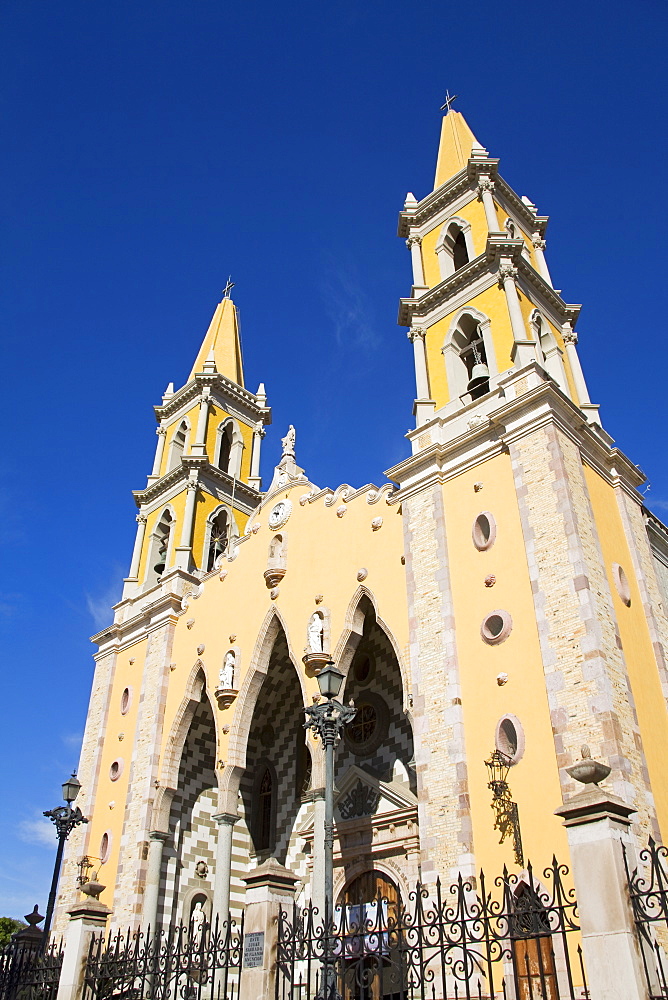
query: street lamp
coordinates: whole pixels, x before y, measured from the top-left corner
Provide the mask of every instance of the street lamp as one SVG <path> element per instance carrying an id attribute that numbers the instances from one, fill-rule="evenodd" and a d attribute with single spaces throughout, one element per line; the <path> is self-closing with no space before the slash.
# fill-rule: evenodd
<path id="1" fill-rule="evenodd" d="M 76 771 L 62 785 L 63 798 L 67 805 L 57 807 L 49 811 L 44 811 L 43 815 L 47 817 L 55 824 L 58 844 L 51 887 L 48 902 L 43 933 L 44 948 L 46 948 L 55 905 L 56 895 L 65 843 L 70 833 L 77 825 L 88 822 L 81 812 L 80 807 L 72 808 L 72 804 L 78 795 L 81 785 L 76 776 Z"/>
<path id="2" fill-rule="evenodd" d="M 329 661 L 317 676 L 320 693 L 327 700 L 306 708 L 305 728 L 310 729 L 319 737 L 325 750 L 326 760 L 324 844 L 325 944 L 323 959 L 322 980 L 319 993 L 319 1000 L 341 1000 L 336 988 L 336 978 L 334 969 L 330 928 L 332 922 L 334 905 L 333 894 L 333 851 L 334 829 L 333 817 L 334 795 L 334 747 L 344 726 L 353 719 L 357 711 L 352 705 L 346 706 L 336 700 L 345 677 L 334 665 L 333 661 Z"/>
<path id="3" fill-rule="evenodd" d="M 508 835 L 512 834 L 515 862 L 522 867 L 524 863 L 518 806 L 511 798 L 511 792 L 507 779 L 513 759 L 496 748 L 488 759 L 484 761 L 489 773 L 488 787 L 492 792 L 492 807 L 495 813 L 495 828 L 501 832 L 501 844 Z"/>

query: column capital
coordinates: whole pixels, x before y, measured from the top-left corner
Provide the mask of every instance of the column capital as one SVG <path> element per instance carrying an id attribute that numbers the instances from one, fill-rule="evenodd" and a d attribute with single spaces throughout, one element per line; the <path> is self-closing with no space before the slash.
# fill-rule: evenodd
<path id="1" fill-rule="evenodd" d="M 165 427 L 161 425 L 157 427 L 156 428 L 156 435 L 164 437 L 164 435 L 165 437 L 167 432 Z"/>
<path id="2" fill-rule="evenodd" d="M 414 326 L 416 327 L 411 327 L 407 333 L 407 336 L 411 343 L 414 343 L 417 339 L 424 341 L 426 336 L 426 329 L 419 326 Z"/>
<path id="3" fill-rule="evenodd" d="M 514 282 L 518 274 L 518 269 L 511 263 L 502 263 L 498 268 L 499 283 L 503 286 L 506 280 L 512 279 Z"/>
<path id="4" fill-rule="evenodd" d="M 147 515 L 146 515 L 142 513 L 138 513 L 136 516 L 136 522 L 139 524 L 146 524 L 147 522 Z"/>
<path id="5" fill-rule="evenodd" d="M 149 833 L 149 840 L 154 841 L 159 841 L 163 843 L 166 843 L 171 834 L 161 831 L 154 830 Z"/>
<path id="6" fill-rule="evenodd" d="M 494 183 L 489 176 L 482 175 L 479 179 L 477 190 L 479 197 L 482 197 L 483 193 L 487 192 L 492 193 L 495 187 Z"/>
<path id="7" fill-rule="evenodd" d="M 418 235 L 414 234 L 410 235 L 406 241 L 406 245 L 409 250 L 413 248 L 413 246 L 421 246 L 422 242 L 422 238 Z"/>
<path id="8" fill-rule="evenodd" d="M 236 815 L 225 813 L 222 813 L 211 816 L 218 825 L 224 825 L 233 826 L 238 820 L 240 816 Z"/>
<path id="9" fill-rule="evenodd" d="M 546 247 L 546 240 L 541 237 L 539 232 L 535 232 L 532 237 L 532 243 L 535 249 L 545 251 Z"/>
<path id="10" fill-rule="evenodd" d="M 253 434 L 261 438 L 262 439 L 266 436 L 266 432 L 262 421 L 258 421 L 254 426 L 253 430 Z"/>
<path id="11" fill-rule="evenodd" d="M 186 484 L 186 490 L 191 491 L 196 491 L 199 487 L 199 483 L 197 479 L 190 479 Z"/>
<path id="12" fill-rule="evenodd" d="M 563 328 L 562 333 L 564 344 L 569 345 L 576 345 L 578 342 L 578 336 L 577 332 L 572 329 L 569 324 Z"/>

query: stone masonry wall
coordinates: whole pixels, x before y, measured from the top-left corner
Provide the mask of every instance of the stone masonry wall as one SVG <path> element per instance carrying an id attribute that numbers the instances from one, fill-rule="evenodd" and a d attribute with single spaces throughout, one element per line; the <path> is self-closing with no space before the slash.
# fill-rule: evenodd
<path id="1" fill-rule="evenodd" d="M 633 698 L 617 629 L 615 615 L 578 446 L 551 424 L 515 441 L 510 448 L 532 586 L 556 751 L 564 797 L 577 791 L 564 768 L 579 759 L 581 745 L 588 744 L 593 755 L 611 764 L 615 792 L 637 806 L 643 839 L 656 828 L 647 771 Z"/>
<path id="2" fill-rule="evenodd" d="M 460 687 L 442 493 L 439 486 L 404 500 L 403 507 L 409 622 L 410 661 L 413 690 L 413 710 L 415 753 L 418 788 L 422 878 L 425 883 L 434 882 L 438 876 L 453 881 L 460 870 L 464 875 L 474 875 L 473 848 Z"/>

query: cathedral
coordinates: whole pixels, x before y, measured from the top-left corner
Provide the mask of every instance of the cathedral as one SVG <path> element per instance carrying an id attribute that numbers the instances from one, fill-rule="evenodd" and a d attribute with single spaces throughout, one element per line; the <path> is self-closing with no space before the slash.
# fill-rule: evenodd
<path id="1" fill-rule="evenodd" d="M 271 431 L 271 406 L 263 384 L 254 392 L 245 386 L 236 307 L 228 290 L 216 309 L 185 385 L 170 384 L 156 409 L 156 456 L 145 486 L 135 492 L 137 532 L 123 593 L 107 628 L 94 637 L 98 652 L 79 769 L 81 809 L 89 821 L 72 832 L 61 879 L 56 927 L 76 900 L 82 857 L 95 867 L 112 927 L 173 926 L 243 911 L 247 875 L 271 857 L 295 875 L 298 903 L 323 902 L 324 753 L 312 731 L 304 728 L 305 709 L 319 700 L 318 673 L 331 660 L 345 676 L 342 700 L 356 707 L 335 752 L 334 897 L 341 904 L 408 896 L 411 886 L 470 875 L 570 858 L 566 831 L 556 811 L 577 789 L 568 769 L 587 751 L 611 768 L 609 787 L 635 810 L 633 822 L 639 841 L 668 836 L 668 784 L 663 771 L 668 727 L 668 529 L 641 504 L 642 472 L 615 447 L 589 394 L 576 347 L 579 307 L 554 288 L 546 259 L 546 217 L 510 187 L 459 111 L 443 117 L 433 190 L 419 199 L 409 193 L 399 214 L 398 233 L 410 252 L 413 285 L 399 304 L 398 324 L 409 332 L 415 367 L 414 429 L 407 434 L 406 457 L 372 485 L 314 484 L 293 427 Z M 260 450 L 267 433 L 279 460 L 270 483 L 260 479 Z M 495 768 L 503 770 L 504 796 L 494 795 Z"/>

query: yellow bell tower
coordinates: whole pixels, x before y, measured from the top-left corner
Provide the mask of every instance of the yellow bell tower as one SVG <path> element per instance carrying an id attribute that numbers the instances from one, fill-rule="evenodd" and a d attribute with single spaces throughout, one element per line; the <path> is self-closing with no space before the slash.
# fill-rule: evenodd
<path id="1" fill-rule="evenodd" d="M 139 510 L 138 527 L 129 576 L 125 581 L 124 598 L 132 597 L 160 584 L 172 570 L 201 574 L 214 570 L 242 532 L 249 515 L 259 504 L 261 482 L 259 474 L 260 448 L 264 425 L 272 421 L 262 383 L 255 394 L 245 389 L 238 315 L 228 287 L 215 312 L 192 369 L 188 382 L 176 392 L 171 383 L 156 410 L 158 440 L 153 468 L 145 489 L 133 493 Z"/>

